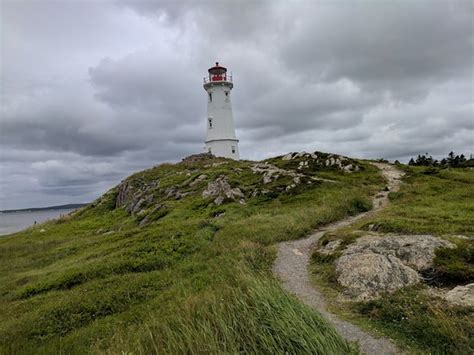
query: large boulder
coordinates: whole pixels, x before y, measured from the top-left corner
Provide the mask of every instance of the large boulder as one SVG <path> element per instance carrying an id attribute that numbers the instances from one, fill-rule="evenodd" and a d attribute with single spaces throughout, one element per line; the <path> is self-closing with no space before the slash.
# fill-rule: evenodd
<path id="1" fill-rule="evenodd" d="M 397 258 L 391 255 L 383 255 L 370 252 L 364 252 L 364 253 L 346 254 L 337 259 L 336 264 L 337 281 L 346 288 L 346 293 L 360 301 L 372 299 L 377 297 L 382 293 L 395 291 L 400 288 L 418 283 L 420 278 L 417 272 L 404 264 Z"/>
<path id="2" fill-rule="evenodd" d="M 451 290 L 447 292 L 447 293 L 444 297 L 450 304 L 460 306 L 474 307 L 474 283 L 463 286 L 458 286 Z"/>
<path id="3" fill-rule="evenodd" d="M 398 289 L 415 284 L 422 280 L 418 273 L 432 267 L 436 249 L 441 247 L 448 248 L 455 248 L 455 245 L 445 240 L 428 235 L 390 235 L 386 236 L 374 235 L 368 235 L 358 239 L 344 250 L 335 263 L 338 282 L 346 288 L 347 294 L 354 297 L 358 300 L 366 300 L 375 298 L 385 292 L 392 292 Z M 326 247 L 321 248 L 320 253 L 331 254 L 340 246 L 335 244 L 331 251 Z"/>
<path id="4" fill-rule="evenodd" d="M 240 202 L 244 202 L 244 195 L 239 188 L 232 188 L 228 182 L 226 176 L 220 175 L 215 181 L 209 182 L 207 188 L 203 191 L 202 195 L 204 198 L 215 197 L 214 202 L 216 205 L 220 205 L 227 200 L 231 200 L 233 201 L 240 200 Z"/>
<path id="5" fill-rule="evenodd" d="M 433 260 L 435 256 L 435 250 L 438 248 L 455 248 L 456 246 L 448 241 L 429 235 L 393 235 L 381 236 L 367 235 L 356 240 L 356 242 L 348 246 L 343 254 L 352 254 L 370 252 L 378 254 L 397 257 L 405 264 L 419 271 L 427 270 L 433 266 Z"/>

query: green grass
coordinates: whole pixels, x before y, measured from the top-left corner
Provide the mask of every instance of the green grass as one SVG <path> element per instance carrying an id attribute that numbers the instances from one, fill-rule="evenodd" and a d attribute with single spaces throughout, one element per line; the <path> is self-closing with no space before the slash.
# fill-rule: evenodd
<path id="1" fill-rule="evenodd" d="M 474 171 L 466 169 L 438 170 L 440 169 L 401 166 L 407 173 L 399 192 L 393 192 L 389 195 L 391 202 L 387 208 L 374 215 L 370 215 L 345 228 L 324 235 L 319 242 L 323 244 L 341 238 L 342 243 L 335 255 L 328 257 L 315 252 L 312 257 L 312 271 L 314 280 L 325 292 L 332 303 L 332 309 L 337 313 L 366 327 L 374 329 L 396 339 L 401 345 L 414 352 L 447 353 L 472 353 L 474 348 L 474 325 L 471 308 L 450 306 L 441 298 L 429 295 L 423 285 L 385 295 L 377 300 L 364 303 L 342 303 L 337 301 L 337 293 L 343 290 L 337 283 L 337 277 L 333 263 L 344 247 L 367 233 L 369 229 L 378 233 L 431 234 L 448 239 L 457 245 L 457 249 L 437 249 L 433 269 L 424 275 L 428 284 L 439 287 L 451 288 L 455 286 L 474 282 L 474 239 L 460 239 L 455 235 L 474 236 Z"/>
<path id="2" fill-rule="evenodd" d="M 373 219 L 364 220 L 364 224 L 360 225 L 360 229 L 367 229 L 370 224 L 374 224 L 377 231 L 385 232 L 441 235 L 448 234 L 461 234 L 474 236 L 474 223 L 472 223 L 474 214 L 474 171 L 466 169 L 439 169 L 419 167 L 415 168 L 409 168 L 407 176 L 404 180 L 405 186 L 398 192 L 389 194 L 391 202 L 390 208 L 383 210 Z"/>
<path id="3" fill-rule="evenodd" d="M 261 188 L 262 176 L 249 171 L 250 162 L 232 162 L 221 159 L 190 164 L 165 165 L 135 174 L 127 180 L 135 188 L 156 183 L 148 193 L 153 196 L 153 202 L 145 208 L 151 216 L 154 204 L 166 204 L 166 214 L 153 215 L 146 227 L 139 227 L 140 217 L 114 207 L 118 189 L 113 189 L 88 207 L 67 218 L 35 227 L 0 239 L 0 353 L 188 353 L 216 352 L 293 353 L 348 353 L 352 350 L 319 315 L 290 297 L 272 280 L 271 268 L 275 255 L 274 244 L 279 241 L 302 237 L 314 228 L 370 208 L 369 197 L 384 184 L 376 169 L 366 164 L 360 172 L 349 174 L 329 169 L 306 168 L 305 174 L 331 179 L 336 182 L 320 182 L 284 191 L 288 179 L 284 177 L 265 186 L 272 193 L 252 197 L 252 191 Z M 233 187 L 239 186 L 246 196 L 246 205 L 233 202 L 217 206 L 200 196 L 209 181 L 225 174 Z M 177 185 L 182 192 L 194 192 L 180 200 L 167 199 L 165 189 Z M 207 174 L 207 179 L 193 188 L 188 183 L 203 173 Z M 211 166 L 215 161 L 226 164 Z"/>
<path id="4" fill-rule="evenodd" d="M 430 297 L 417 288 L 399 290 L 399 291 L 389 297 L 385 297 L 365 303 L 356 304 L 357 311 L 366 317 L 389 334 L 394 334 L 414 349 L 419 349 L 424 352 L 429 349 L 431 353 L 442 354 L 471 354 L 474 347 L 474 329 L 472 319 L 472 310 L 465 307 L 448 307 L 442 299 Z"/>

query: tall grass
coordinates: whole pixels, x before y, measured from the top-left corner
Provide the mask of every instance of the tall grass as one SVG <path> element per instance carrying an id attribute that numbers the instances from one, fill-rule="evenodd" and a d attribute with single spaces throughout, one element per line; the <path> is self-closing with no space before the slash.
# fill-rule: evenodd
<path id="1" fill-rule="evenodd" d="M 256 278 L 248 278 L 237 288 L 224 287 L 216 293 L 206 293 L 192 298 L 185 307 L 168 319 L 155 319 L 147 324 L 141 332 L 133 334 L 132 339 L 123 339 L 115 344 L 127 344 L 134 343 L 139 345 L 124 351 L 135 352 L 141 354 L 191 354 L 214 353 L 275 354 L 357 354 L 357 350 L 341 339 L 332 327 L 329 327 L 321 317 L 293 297 L 283 292 L 277 284 L 266 277 L 261 276 Z M 121 346 L 107 349 L 108 353 L 118 353 L 124 350 Z M 127 338 L 126 333 L 121 336 Z"/>

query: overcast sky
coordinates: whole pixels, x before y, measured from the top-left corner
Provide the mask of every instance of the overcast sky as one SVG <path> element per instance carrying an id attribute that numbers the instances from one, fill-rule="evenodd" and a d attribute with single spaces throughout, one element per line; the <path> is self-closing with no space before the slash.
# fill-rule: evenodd
<path id="1" fill-rule="evenodd" d="M 473 47 L 473 1 L 238 1 L 157 1 L 145 0 L 17 1 L 1 0 L 0 209 L 28 207 L 91 201 L 134 171 L 203 151 L 207 100 L 201 79 L 216 60 L 234 73 L 233 110 L 242 159 L 259 159 L 293 151 L 325 151 L 363 158 L 406 159 L 416 154 L 427 152 L 438 157 L 452 151 L 468 154 L 474 152 Z"/>

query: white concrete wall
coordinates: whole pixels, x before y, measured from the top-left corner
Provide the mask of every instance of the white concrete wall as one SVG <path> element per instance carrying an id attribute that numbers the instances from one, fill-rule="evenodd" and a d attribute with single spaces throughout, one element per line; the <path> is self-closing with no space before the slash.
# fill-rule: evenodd
<path id="1" fill-rule="evenodd" d="M 206 149 L 216 156 L 230 158 L 238 160 L 240 156 L 239 155 L 238 142 L 235 133 L 231 103 L 231 93 L 232 83 L 227 83 L 218 82 L 210 84 L 206 84 L 205 89 L 208 95 L 208 115 L 206 121 L 207 130 L 206 145 Z M 209 96 L 209 95 L 212 95 L 212 101 Z"/>
<path id="2" fill-rule="evenodd" d="M 216 156 L 230 158 L 235 160 L 239 160 L 240 155 L 239 154 L 238 144 L 238 140 L 213 140 L 215 141 L 206 142 L 206 150 Z"/>

